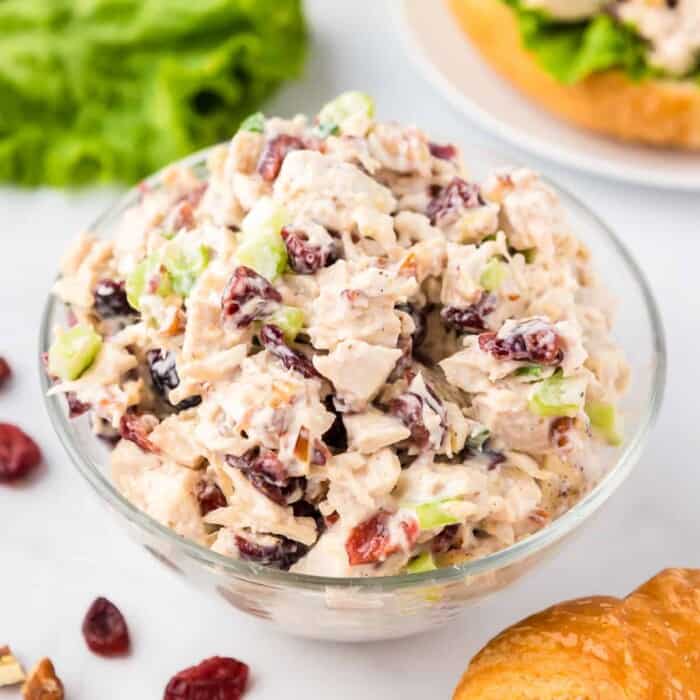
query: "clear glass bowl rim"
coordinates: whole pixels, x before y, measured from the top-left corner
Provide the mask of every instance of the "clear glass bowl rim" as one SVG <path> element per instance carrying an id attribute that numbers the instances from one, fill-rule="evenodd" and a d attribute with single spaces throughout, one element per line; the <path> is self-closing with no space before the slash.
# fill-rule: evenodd
<path id="1" fill-rule="evenodd" d="M 548 181 L 564 199 L 566 206 L 577 208 L 594 221 L 633 277 L 641 292 L 651 323 L 653 350 L 655 356 L 649 401 L 641 416 L 638 428 L 627 440 L 616 463 L 594 489 L 572 508 L 544 528 L 506 548 L 479 559 L 418 574 L 405 574 L 381 577 L 326 577 L 280 571 L 245 561 L 227 557 L 180 536 L 141 511 L 122 496 L 97 464 L 83 454 L 72 434 L 71 425 L 63 407 L 60 395 L 47 396 L 50 384 L 40 358 L 39 371 L 42 393 L 50 420 L 65 450 L 80 473 L 103 499 L 129 521 L 152 536 L 162 539 L 191 559 L 220 573 L 259 584 L 320 591 L 331 589 L 349 589 L 388 593 L 400 589 L 448 583 L 503 568 L 537 552 L 563 538 L 594 513 L 629 476 L 641 453 L 658 414 L 665 390 L 667 359 L 665 335 L 658 307 L 645 276 L 628 249 L 602 220 L 576 197 L 560 186 Z M 100 230 L 103 225 L 136 201 L 140 193 L 138 186 L 132 188 L 97 218 L 87 230 Z M 202 166 L 215 146 L 211 146 L 169 165 L 144 180 L 141 185 L 157 185 L 164 172 L 173 165 L 191 167 Z M 50 293 L 40 321 L 39 343 L 40 355 L 48 350 L 52 331 L 50 324 L 54 309 L 60 302 Z M 485 152 L 481 146 L 467 143 L 461 150 L 466 155 Z M 498 155 L 489 150 L 489 156 Z M 513 160 L 503 157 L 502 162 Z"/>

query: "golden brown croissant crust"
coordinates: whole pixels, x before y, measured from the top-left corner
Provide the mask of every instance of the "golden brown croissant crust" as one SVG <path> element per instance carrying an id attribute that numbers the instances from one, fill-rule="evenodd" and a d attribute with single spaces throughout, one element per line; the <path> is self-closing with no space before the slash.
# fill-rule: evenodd
<path id="1" fill-rule="evenodd" d="M 700 89 L 694 80 L 648 80 L 633 82 L 623 71 L 613 70 L 595 74 L 575 85 L 562 85 L 541 68 L 533 56 L 523 48 L 515 16 L 502 0 L 448 0 L 450 7 L 473 44 L 497 71 L 524 93 L 555 114 L 586 128 L 619 138 L 687 149 L 700 149 Z"/>
<path id="2" fill-rule="evenodd" d="M 586 598 L 556 605 L 509 628 L 492 640 L 473 660 L 455 692 L 453 700 L 700 700 L 700 570 L 669 569 L 660 573 L 624 599 L 601 597 Z"/>

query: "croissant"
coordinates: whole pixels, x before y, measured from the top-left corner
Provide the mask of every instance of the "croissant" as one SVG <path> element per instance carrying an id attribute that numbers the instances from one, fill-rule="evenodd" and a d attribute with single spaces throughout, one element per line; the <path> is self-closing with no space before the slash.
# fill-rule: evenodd
<path id="1" fill-rule="evenodd" d="M 599 596 L 562 603 L 528 618 L 507 629 L 487 644 L 473 660 L 454 693 L 454 700 L 700 700 L 700 570 L 668 569 L 658 574 L 624 599 Z"/>
<path id="2" fill-rule="evenodd" d="M 573 85 L 564 85 L 548 74 L 522 44 L 515 14 L 504 0 L 449 0 L 449 4 L 471 42 L 493 68 L 522 92 L 553 113 L 571 122 L 600 133 L 624 139 L 658 145 L 697 150 L 700 146 L 700 90 L 695 80 L 670 80 L 661 78 L 636 81 L 620 70 L 609 70 L 595 74 Z M 559 0 L 559 6 L 566 5 L 568 0 Z"/>

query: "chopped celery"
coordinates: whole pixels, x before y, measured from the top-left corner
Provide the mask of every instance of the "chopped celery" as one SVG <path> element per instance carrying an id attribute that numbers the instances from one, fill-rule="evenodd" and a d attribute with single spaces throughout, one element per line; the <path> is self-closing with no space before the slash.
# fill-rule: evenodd
<path id="1" fill-rule="evenodd" d="M 562 416 L 576 416 L 582 408 L 585 391 L 585 380 L 576 378 L 564 378 L 557 372 L 556 374 L 536 384 L 529 401 L 529 407 L 532 412 L 543 417 Z"/>
<path id="2" fill-rule="evenodd" d="M 493 292 L 498 290 L 506 278 L 508 270 L 506 263 L 497 257 L 493 257 L 488 262 L 484 268 L 480 278 L 480 284 L 486 291 Z"/>
<path id="3" fill-rule="evenodd" d="M 263 234 L 250 239 L 244 238 L 237 251 L 235 256 L 238 263 L 252 269 L 272 283 L 285 269 L 287 262 L 287 253 L 284 242 L 279 234 Z"/>
<path id="4" fill-rule="evenodd" d="M 142 296 L 149 293 L 154 293 L 164 297 L 170 295 L 173 289 L 169 272 L 162 263 L 160 254 L 153 253 L 138 263 L 126 279 L 127 302 L 136 310 L 140 310 L 141 306 L 140 301 Z M 153 292 L 150 286 L 150 282 L 157 279 L 157 286 Z"/>
<path id="5" fill-rule="evenodd" d="M 413 574 L 422 573 L 438 569 L 435 563 L 431 551 L 425 551 L 414 558 L 406 565 L 406 573 Z"/>
<path id="6" fill-rule="evenodd" d="M 241 264 L 251 268 L 271 282 L 275 280 L 285 269 L 287 264 L 287 249 L 280 232 L 282 228 L 287 222 L 287 213 L 283 207 L 268 197 L 260 200 L 244 219 L 242 223 L 242 238 L 236 253 L 236 260 Z"/>
<path id="7" fill-rule="evenodd" d="M 265 120 L 265 115 L 261 112 L 257 112 L 250 115 L 242 121 L 239 127 L 239 131 L 244 131 L 260 133 L 264 132 Z"/>
<path id="8" fill-rule="evenodd" d="M 515 371 L 515 375 L 519 377 L 526 377 L 534 379 L 540 379 L 542 375 L 542 367 L 537 365 L 533 365 L 529 366 L 524 366 L 519 368 Z"/>
<path id="9" fill-rule="evenodd" d="M 421 530 L 426 530 L 433 529 L 461 522 L 459 518 L 455 517 L 441 506 L 448 503 L 450 499 L 442 500 L 424 503 L 413 506 L 417 516 Z"/>
<path id="10" fill-rule="evenodd" d="M 373 117 L 375 109 L 373 99 L 368 95 L 359 91 L 349 91 L 342 94 L 326 104 L 319 113 L 318 118 L 319 125 L 325 128 L 337 127 L 342 131 L 344 122 L 357 116 L 365 116 L 369 118 Z"/>
<path id="11" fill-rule="evenodd" d="M 55 340 L 49 349 L 48 364 L 49 373 L 65 380 L 74 380 L 78 378 L 90 367 L 102 346 L 102 338 L 91 326 L 79 324 L 61 333 Z"/>
<path id="12" fill-rule="evenodd" d="M 294 307 L 286 306 L 282 306 L 273 313 L 265 322 L 278 326 L 283 331 L 286 341 L 290 342 L 294 341 L 304 325 L 305 317 L 303 310 Z"/>
<path id="13" fill-rule="evenodd" d="M 267 234 L 279 234 L 283 226 L 288 223 L 288 216 L 286 211 L 283 206 L 277 203 L 271 197 L 262 197 L 248 213 L 243 220 L 241 224 L 241 228 L 245 237 L 262 235 Z"/>
<path id="14" fill-rule="evenodd" d="M 621 419 L 614 405 L 610 403 L 598 401 L 588 401 L 585 406 L 585 410 L 589 418 L 594 431 L 604 438 L 608 443 L 614 446 L 618 446 L 623 442 Z"/>
<path id="15" fill-rule="evenodd" d="M 210 258 L 210 252 L 207 246 L 200 244 L 189 249 L 184 249 L 177 245 L 170 244 L 165 250 L 161 261 L 171 277 L 173 291 L 180 296 L 186 297 L 189 293 L 200 275 L 208 265 Z"/>

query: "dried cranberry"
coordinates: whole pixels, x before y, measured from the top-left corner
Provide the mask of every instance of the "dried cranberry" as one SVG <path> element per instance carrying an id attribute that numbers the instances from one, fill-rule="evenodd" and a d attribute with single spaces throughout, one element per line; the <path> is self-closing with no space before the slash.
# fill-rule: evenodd
<path id="1" fill-rule="evenodd" d="M 484 205 L 478 185 L 467 182 L 456 176 L 450 183 L 431 199 L 426 210 L 426 214 L 434 225 L 438 223 L 449 223 L 455 220 L 463 210 L 480 207 Z"/>
<path id="2" fill-rule="evenodd" d="M 251 541 L 237 535 L 235 539 L 238 550 L 241 559 L 258 563 L 262 565 L 283 570 L 287 570 L 308 552 L 308 546 L 281 536 L 275 537 L 275 544 L 269 545 L 262 545 Z"/>
<path id="3" fill-rule="evenodd" d="M 90 403 L 81 402 L 77 397 L 76 392 L 66 392 L 65 396 L 69 412 L 69 418 L 74 419 L 86 413 L 91 407 Z"/>
<path id="4" fill-rule="evenodd" d="M 200 514 L 203 516 L 212 511 L 227 506 L 227 502 L 224 495 L 219 486 L 215 483 L 206 479 L 201 479 L 197 484 L 195 488 L 195 495 L 199 504 Z"/>
<path id="5" fill-rule="evenodd" d="M 96 653 L 105 656 L 122 655 L 129 651 L 130 643 L 128 629 L 123 615 L 115 605 L 105 598 L 99 597 L 92 603 L 85 616 L 82 626 L 82 632 L 89 649 Z"/>
<path id="6" fill-rule="evenodd" d="M 35 442 L 19 428 L 9 423 L 0 423 L 0 482 L 4 481 L 8 482 L 22 478 L 41 462 L 41 453 Z"/>
<path id="7" fill-rule="evenodd" d="M 263 347 L 280 360 L 286 369 L 296 371 L 306 378 L 315 378 L 320 376 L 310 360 L 300 352 L 292 349 L 286 344 L 282 330 L 277 326 L 273 324 L 264 324 L 260 331 L 260 339 Z"/>
<path id="8" fill-rule="evenodd" d="M 132 411 L 127 411 L 122 417 L 120 421 L 120 434 L 122 438 L 133 442 L 143 450 L 149 452 L 157 452 L 158 450 L 148 437 L 154 425 L 157 421 L 154 416 L 140 414 Z"/>
<path id="9" fill-rule="evenodd" d="M 257 167 L 257 171 L 265 181 L 270 182 L 274 181 L 277 177 L 280 171 L 284 159 L 290 151 L 304 149 L 304 144 L 301 139 L 287 134 L 280 134 L 267 142 L 259 160 Z"/>
<path id="10" fill-rule="evenodd" d="M 2 386 L 10 377 L 12 373 L 8 362 L 2 357 L 0 357 L 0 386 Z"/>
<path id="11" fill-rule="evenodd" d="M 280 294 L 266 279 L 250 268 L 243 266 L 238 266 L 230 277 L 222 296 L 222 313 L 225 319 L 230 319 L 234 326 L 238 328 L 247 327 L 253 321 L 270 314 L 276 304 L 281 303 L 282 299 Z"/>
<path id="12" fill-rule="evenodd" d="M 152 382 L 155 389 L 159 395 L 169 403 L 168 393 L 179 385 L 180 381 L 177 371 L 175 357 L 173 353 L 159 349 L 153 349 L 146 352 L 146 357 Z M 184 399 L 175 406 L 176 410 L 181 411 L 201 404 L 201 396 L 192 396 Z"/>
<path id="13" fill-rule="evenodd" d="M 490 294 L 482 294 L 479 300 L 474 304 L 463 308 L 452 306 L 447 306 L 443 308 L 440 315 L 445 325 L 463 333 L 478 333 L 487 330 L 486 317 L 495 310 L 497 301 L 495 296 Z"/>
<path id="14" fill-rule="evenodd" d="M 240 456 L 226 455 L 226 462 L 231 466 L 244 472 L 252 485 L 271 500 L 281 505 L 287 505 L 294 495 L 301 492 L 304 482 L 302 477 L 290 477 L 287 468 L 273 451 L 255 447 Z"/>
<path id="15" fill-rule="evenodd" d="M 287 249 L 289 264 L 293 271 L 299 274 L 312 274 L 322 268 L 331 265 L 337 258 L 337 250 L 334 240 L 325 246 L 310 244 L 306 232 L 300 227 L 285 226 L 281 232 Z"/>
<path id="16" fill-rule="evenodd" d="M 345 546 L 350 565 L 370 564 L 382 561 L 400 549 L 399 545 L 391 543 L 391 533 L 388 524 L 391 514 L 381 509 L 378 513 L 353 528 L 346 542 Z M 415 520 L 411 520 L 400 523 L 410 547 L 415 543 L 419 533 L 419 525 Z"/>
<path id="17" fill-rule="evenodd" d="M 103 319 L 133 315 L 137 313 L 128 303 L 124 282 L 107 279 L 101 279 L 96 286 L 93 295 L 95 312 Z"/>
<path id="18" fill-rule="evenodd" d="M 238 700 L 245 691 L 248 679 L 249 669 L 247 665 L 233 658 L 214 656 L 203 661 L 195 666 L 182 670 L 171 678 L 165 689 L 163 700 Z"/>
<path id="19" fill-rule="evenodd" d="M 330 527 L 340 520 L 340 515 L 336 512 L 334 512 L 324 518 L 325 527 Z"/>
<path id="20" fill-rule="evenodd" d="M 435 536 L 431 542 L 431 549 L 435 554 L 444 553 L 452 549 L 457 548 L 461 545 L 460 526 L 456 524 L 444 527 L 442 531 Z"/>
<path id="21" fill-rule="evenodd" d="M 385 555 L 390 536 L 387 524 L 389 514 L 381 510 L 378 514 L 356 526 L 351 532 L 345 545 L 350 565 L 357 565 L 374 563 L 381 560 Z"/>
<path id="22" fill-rule="evenodd" d="M 391 401 L 388 412 L 400 419 L 403 424 L 410 430 L 410 440 L 413 445 L 420 449 L 424 449 L 428 446 L 430 439 L 430 434 L 423 421 L 423 412 L 424 402 L 421 396 L 412 392 L 407 392 Z"/>
<path id="23" fill-rule="evenodd" d="M 499 337 L 495 332 L 483 333 L 479 336 L 479 345 L 482 351 L 490 353 L 495 357 L 502 360 L 525 361 L 545 365 L 558 365 L 563 358 L 562 340 L 552 325 L 545 321 L 538 319 L 532 319 L 516 324 L 505 337 Z"/>
<path id="24" fill-rule="evenodd" d="M 428 145 L 431 156 L 445 160 L 452 160 L 457 156 L 457 151 L 454 145 L 450 144 L 441 145 L 431 142 Z"/>

